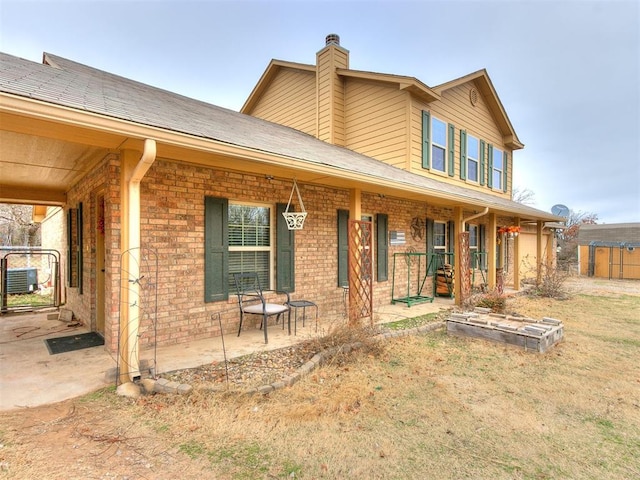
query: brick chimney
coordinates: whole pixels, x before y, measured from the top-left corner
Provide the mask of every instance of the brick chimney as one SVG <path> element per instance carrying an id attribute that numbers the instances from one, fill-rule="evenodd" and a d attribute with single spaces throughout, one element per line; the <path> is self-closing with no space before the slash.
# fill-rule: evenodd
<path id="1" fill-rule="evenodd" d="M 327 142 L 341 146 L 345 146 L 344 109 L 344 80 L 337 73 L 337 69 L 349 69 L 349 51 L 340 46 L 339 34 L 328 34 L 325 40 L 326 46 L 316 54 L 316 88 L 317 110 L 317 138 Z"/>

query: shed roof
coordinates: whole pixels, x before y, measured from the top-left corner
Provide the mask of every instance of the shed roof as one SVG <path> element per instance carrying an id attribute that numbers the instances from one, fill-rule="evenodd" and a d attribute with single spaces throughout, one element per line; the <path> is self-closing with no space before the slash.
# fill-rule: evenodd
<path id="1" fill-rule="evenodd" d="M 90 67 L 49 53 L 44 53 L 44 63 L 40 64 L 0 52 L 0 111 L 7 96 L 16 96 L 125 121 L 169 131 L 178 132 L 244 149 L 269 153 L 296 162 L 300 165 L 329 167 L 337 175 L 354 175 L 372 186 L 382 182 L 403 190 L 420 193 L 426 197 L 437 197 L 467 205 L 490 208 L 526 218 L 553 221 L 563 220 L 549 213 L 496 196 L 475 191 L 408 172 L 345 148 L 329 144 L 297 130 L 197 100 Z"/>
<path id="2" fill-rule="evenodd" d="M 599 244 L 606 245 L 613 244 L 617 245 L 623 243 L 640 244 L 640 223 L 622 223 L 618 224 L 588 224 L 580 225 L 578 233 L 578 245 L 588 245 L 594 242 Z"/>

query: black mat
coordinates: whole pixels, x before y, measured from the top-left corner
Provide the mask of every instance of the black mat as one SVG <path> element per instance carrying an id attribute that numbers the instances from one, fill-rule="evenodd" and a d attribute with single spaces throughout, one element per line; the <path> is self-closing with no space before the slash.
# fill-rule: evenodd
<path id="1" fill-rule="evenodd" d="M 46 339 L 45 342 L 51 355 L 73 351 L 97 346 L 104 345 L 104 338 L 95 332 L 91 332 L 89 333 L 77 334 L 69 336 Z"/>

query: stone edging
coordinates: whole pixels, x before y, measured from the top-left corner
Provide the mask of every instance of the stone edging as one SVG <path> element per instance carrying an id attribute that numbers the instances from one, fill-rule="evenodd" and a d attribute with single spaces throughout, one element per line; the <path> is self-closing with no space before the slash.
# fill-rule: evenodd
<path id="1" fill-rule="evenodd" d="M 332 357 L 339 352 L 343 352 L 347 353 L 362 346 L 360 342 L 339 347 L 335 347 L 316 354 L 293 374 L 275 382 L 247 390 L 246 393 L 250 395 L 257 394 L 266 395 L 276 390 L 291 386 L 320 366 L 328 359 Z M 380 341 L 392 338 L 414 335 L 430 332 L 445 327 L 445 322 L 439 322 L 423 325 L 415 328 L 392 331 L 388 331 L 375 336 L 374 339 Z"/>
<path id="2" fill-rule="evenodd" d="M 347 353 L 362 346 L 362 343 L 358 342 L 352 344 L 336 347 L 317 353 L 294 373 L 275 382 L 246 390 L 245 394 L 250 395 L 259 394 L 266 395 L 279 389 L 291 386 L 320 366 L 339 352 Z M 143 380 L 141 387 L 134 384 L 123 384 L 119 388 L 125 385 L 134 385 L 133 393 L 122 391 L 117 394 L 137 398 L 143 390 L 147 393 L 189 394 L 192 390 L 192 386 L 187 384 L 180 384 L 161 378 L 157 380 L 149 379 Z M 445 327 L 445 322 L 436 322 L 412 328 L 386 332 L 376 335 L 373 339 L 377 341 L 381 341 L 393 338 L 426 333 Z"/>

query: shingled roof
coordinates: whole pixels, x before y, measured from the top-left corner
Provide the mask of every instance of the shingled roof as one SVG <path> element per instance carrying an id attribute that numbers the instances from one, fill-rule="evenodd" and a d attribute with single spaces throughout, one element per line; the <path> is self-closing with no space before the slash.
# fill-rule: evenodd
<path id="1" fill-rule="evenodd" d="M 345 148 L 329 144 L 297 130 L 233 111 L 106 72 L 48 53 L 44 53 L 44 63 L 40 64 L 0 52 L 0 92 L 101 115 L 138 124 L 186 134 L 285 157 L 304 163 L 330 167 L 339 175 L 350 172 L 374 185 L 380 181 L 391 182 L 399 189 L 418 190 L 426 196 L 441 197 L 480 207 L 489 207 L 526 218 L 554 221 L 563 220 L 548 213 L 496 196 L 475 191 L 408 172 Z"/>

